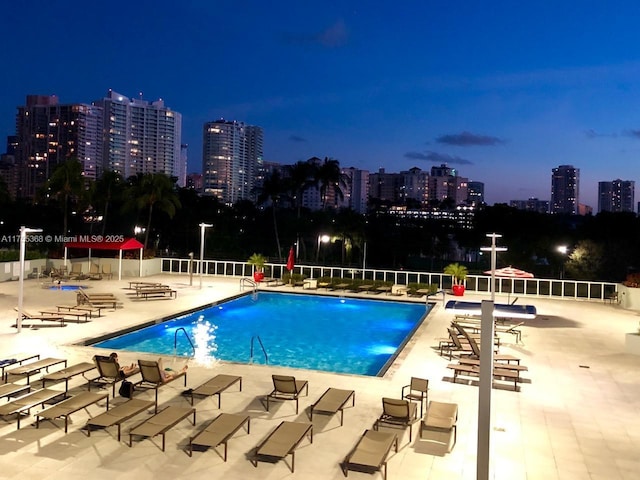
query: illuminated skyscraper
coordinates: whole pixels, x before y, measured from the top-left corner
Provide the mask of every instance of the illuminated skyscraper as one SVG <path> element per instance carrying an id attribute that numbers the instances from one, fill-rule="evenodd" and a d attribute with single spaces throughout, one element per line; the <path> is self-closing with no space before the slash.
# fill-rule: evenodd
<path id="1" fill-rule="evenodd" d="M 579 196 L 579 170 L 571 165 L 560 165 L 559 167 L 552 169 L 551 190 L 551 204 L 550 208 L 552 213 L 578 214 Z"/>
<path id="2" fill-rule="evenodd" d="M 246 125 L 242 122 L 221 120 L 205 123 L 203 131 L 203 190 L 204 194 L 216 196 L 226 204 L 232 204 L 240 200 L 253 200 L 255 179 L 260 165 L 263 161 L 263 132 L 260 127 Z"/>
<path id="3" fill-rule="evenodd" d="M 635 181 L 623 181 L 617 178 L 616 180 L 599 182 L 598 187 L 598 212 L 608 211 L 611 212 L 634 212 L 634 193 Z"/>

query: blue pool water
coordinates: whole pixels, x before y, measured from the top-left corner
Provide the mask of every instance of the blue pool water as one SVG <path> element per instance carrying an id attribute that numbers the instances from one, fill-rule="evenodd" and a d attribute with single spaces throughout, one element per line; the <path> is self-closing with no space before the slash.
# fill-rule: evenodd
<path id="1" fill-rule="evenodd" d="M 85 289 L 90 288 L 80 285 L 59 284 L 55 284 L 48 287 L 49 290 L 53 290 L 72 291 L 78 290 L 81 288 Z"/>
<path id="2" fill-rule="evenodd" d="M 257 338 L 261 340 L 268 356 L 268 364 L 298 368 L 375 376 L 383 373 L 387 366 L 425 317 L 430 307 L 422 304 L 309 295 L 258 292 L 257 294 L 242 297 L 94 344 L 94 346 L 108 349 L 174 355 L 174 343 L 177 338 L 177 355 L 191 356 L 194 352 L 183 332 L 177 330 L 184 328 L 196 346 L 196 357 L 214 357 L 220 360 L 244 363 L 267 363 Z M 254 350 L 253 361 L 250 356 L 252 337 Z"/>

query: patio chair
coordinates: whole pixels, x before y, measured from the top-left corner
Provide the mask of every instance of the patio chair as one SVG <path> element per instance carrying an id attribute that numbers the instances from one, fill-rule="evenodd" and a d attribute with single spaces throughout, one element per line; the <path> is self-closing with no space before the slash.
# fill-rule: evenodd
<path id="1" fill-rule="evenodd" d="M 221 393 L 223 392 L 236 383 L 239 383 L 239 391 L 242 391 L 242 376 L 219 374 L 194 389 L 190 391 L 191 406 L 194 404 L 194 396 L 217 396 L 218 402 L 218 408 L 221 408 Z"/>
<path id="2" fill-rule="evenodd" d="M 443 432 L 452 433 L 453 437 L 453 443 L 448 449 L 450 452 L 456 442 L 458 411 L 458 405 L 454 403 L 447 403 L 435 401 L 430 401 L 426 414 L 422 419 L 420 426 L 420 439 L 423 435 L 423 431 L 428 430 Z M 446 442 L 448 447 L 450 442 Z"/>
<path id="3" fill-rule="evenodd" d="M 155 411 L 157 414 L 158 402 L 158 391 L 161 387 L 170 383 L 180 378 L 184 378 L 184 385 L 186 388 L 187 380 L 187 371 L 172 372 L 173 374 L 169 377 L 164 377 L 160 369 L 160 365 L 158 361 L 154 361 L 138 360 L 142 380 L 134 384 L 135 389 L 155 390 Z"/>
<path id="4" fill-rule="evenodd" d="M 65 321 L 66 319 L 62 313 L 48 313 L 34 314 L 27 311 L 26 312 L 23 308 L 22 313 L 22 321 L 29 320 L 38 320 L 42 322 L 47 321 L 60 322 L 61 327 L 65 326 Z M 14 307 L 14 310 L 19 311 L 18 307 Z"/>
<path id="5" fill-rule="evenodd" d="M 85 425 L 87 431 L 87 435 L 90 436 L 92 427 L 99 428 L 106 428 L 117 424 L 117 440 L 121 441 L 121 424 L 137 415 L 154 406 L 154 402 L 138 399 L 131 399 L 112 408 L 101 414 L 89 419 Z"/>
<path id="6" fill-rule="evenodd" d="M 409 427 L 409 440 L 411 443 L 412 437 L 412 428 L 413 424 L 417 419 L 417 404 L 403 399 L 395 399 L 384 397 L 382 400 L 383 408 L 383 412 L 374 425 L 374 430 L 378 430 L 380 424 L 387 424 L 399 426 L 404 429 Z"/>
<path id="7" fill-rule="evenodd" d="M 307 423 L 282 421 L 279 426 L 266 437 L 255 449 L 254 457 L 252 462 L 257 468 L 257 462 L 263 457 L 268 457 L 274 459 L 284 459 L 288 455 L 292 455 L 291 471 L 294 472 L 295 468 L 295 451 L 298 446 L 307 435 L 310 439 L 310 443 L 313 443 L 313 425 Z"/>
<path id="8" fill-rule="evenodd" d="M 108 279 L 112 279 L 113 275 L 112 271 L 112 267 L 110 263 L 107 263 L 102 265 L 102 275 L 108 278 Z"/>
<path id="9" fill-rule="evenodd" d="M 224 444 L 224 454 L 223 458 L 226 463 L 227 459 L 227 444 L 229 439 L 246 424 L 247 433 L 250 434 L 250 416 L 224 413 L 221 413 L 212 421 L 199 433 L 194 437 L 190 438 L 188 455 L 192 456 L 194 447 L 214 448 L 221 444 Z"/>
<path id="10" fill-rule="evenodd" d="M 162 410 L 131 429 L 129 433 L 129 447 L 132 447 L 133 435 L 149 438 L 153 437 L 157 435 L 162 435 L 162 451 L 165 452 L 165 438 L 166 432 L 183 420 L 193 414 L 192 424 L 195 425 L 196 421 L 196 409 L 173 406 L 168 406 Z"/>
<path id="11" fill-rule="evenodd" d="M 398 452 L 398 439 L 396 434 L 387 432 L 382 432 L 370 430 L 365 431 L 354 448 L 345 458 L 341 466 L 344 475 L 348 477 L 348 470 L 381 471 L 384 480 L 387 478 L 387 458 L 393 446 L 395 445 L 395 451 Z"/>
<path id="12" fill-rule="evenodd" d="M 415 401 L 420 403 L 420 418 L 423 414 L 423 406 L 428 400 L 428 391 L 429 381 L 430 380 L 416 377 L 411 377 L 410 384 L 403 386 L 401 393 L 401 398 L 406 400 Z"/>
<path id="13" fill-rule="evenodd" d="M 55 372 L 47 374 L 42 377 L 42 388 L 46 387 L 46 381 L 53 382 L 65 381 L 65 392 L 68 392 L 68 384 L 70 379 L 78 375 L 84 376 L 84 374 L 96 368 L 95 363 L 85 362 L 79 363 Z"/>
<path id="14" fill-rule="evenodd" d="M 69 420 L 70 415 L 80 410 L 85 409 L 91 405 L 95 404 L 100 401 L 106 399 L 106 408 L 108 411 L 109 401 L 109 395 L 101 393 L 83 392 L 66 399 L 50 407 L 44 409 L 36 414 L 36 428 L 39 428 L 40 418 L 52 421 L 58 418 L 63 418 L 65 423 L 65 433 L 67 433 Z"/>
<path id="15" fill-rule="evenodd" d="M 88 389 L 90 390 L 92 384 L 102 387 L 109 385 L 112 385 L 112 396 L 115 397 L 116 387 L 117 382 L 136 374 L 141 370 L 135 369 L 125 374 L 116 360 L 108 356 L 95 355 L 93 359 L 99 373 L 98 377 L 89 380 L 88 385 Z"/>
<path id="16" fill-rule="evenodd" d="M 102 276 L 100 272 L 100 267 L 98 264 L 92 263 L 91 264 L 89 272 L 88 277 L 91 280 L 101 280 Z"/>
<path id="17" fill-rule="evenodd" d="M 83 274 L 82 268 L 82 264 L 80 263 L 72 263 L 72 268 L 69 275 L 69 278 L 73 280 L 82 280 L 87 278 L 87 276 Z"/>
<path id="18" fill-rule="evenodd" d="M 30 409 L 40 405 L 44 408 L 45 403 L 49 403 L 60 396 L 64 397 L 65 393 L 57 390 L 47 389 L 42 389 L 38 390 L 32 391 L 0 405 L 0 417 L 16 414 L 17 416 L 17 429 L 20 429 L 21 418 L 26 414 L 30 414 Z"/>
<path id="19" fill-rule="evenodd" d="M 355 406 L 355 390 L 345 390 L 334 388 L 328 388 L 324 393 L 310 408 L 310 419 L 312 420 L 314 412 L 320 413 L 324 413 L 332 415 L 340 411 L 340 427 L 343 423 L 344 409 L 350 398 L 352 402 L 352 407 Z"/>
<path id="20" fill-rule="evenodd" d="M 269 404 L 270 400 L 294 400 L 296 404 L 296 414 L 298 414 L 299 408 L 299 397 L 304 389 L 306 395 L 308 395 L 308 381 L 304 380 L 296 380 L 294 376 L 272 375 L 272 378 L 274 387 L 273 391 L 266 396 L 266 410 L 269 411 Z"/>
<path id="21" fill-rule="evenodd" d="M 67 365 L 67 359 L 62 359 L 47 357 L 49 358 L 42 359 L 13 368 L 5 372 L 5 381 L 9 382 L 9 376 L 14 375 L 26 377 L 28 385 L 30 383 L 31 376 L 41 373 L 42 371 L 49 372 L 49 367 L 56 365 L 63 364 L 65 369 Z"/>

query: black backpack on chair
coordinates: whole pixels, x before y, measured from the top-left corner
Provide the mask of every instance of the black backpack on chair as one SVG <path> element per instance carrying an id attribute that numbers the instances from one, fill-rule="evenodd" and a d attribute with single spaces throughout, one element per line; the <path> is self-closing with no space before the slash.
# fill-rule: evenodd
<path id="1" fill-rule="evenodd" d="M 133 383 L 126 380 L 123 380 L 121 385 L 119 389 L 119 394 L 123 397 L 128 398 L 132 398 L 134 390 L 134 385 Z"/>

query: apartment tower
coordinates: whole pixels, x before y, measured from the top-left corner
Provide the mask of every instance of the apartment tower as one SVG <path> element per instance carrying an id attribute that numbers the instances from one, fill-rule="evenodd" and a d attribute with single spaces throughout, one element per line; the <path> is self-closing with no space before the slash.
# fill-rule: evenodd
<path id="1" fill-rule="evenodd" d="M 552 169 L 551 190 L 551 200 L 550 211 L 554 214 L 578 214 L 579 200 L 579 170 L 571 165 L 562 165 Z"/>

